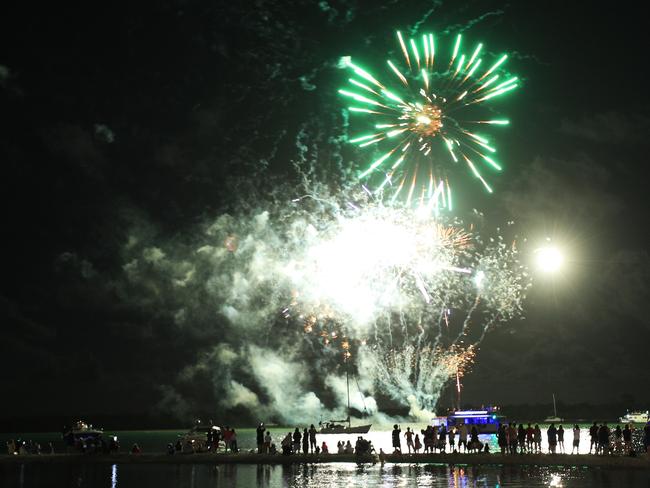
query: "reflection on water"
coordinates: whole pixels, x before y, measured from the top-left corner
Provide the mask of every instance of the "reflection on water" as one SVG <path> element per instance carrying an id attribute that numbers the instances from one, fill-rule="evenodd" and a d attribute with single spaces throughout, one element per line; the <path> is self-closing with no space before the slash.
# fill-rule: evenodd
<path id="1" fill-rule="evenodd" d="M 482 487 L 504 488 L 553 487 L 578 488 L 650 487 L 650 471 L 595 468 L 566 468 L 523 466 L 458 466 L 410 464 L 358 465 L 351 463 L 332 464 L 258 465 L 115 465 L 3 465 L 0 474 L 0 486 L 25 488 L 56 487 L 157 488 L 251 487 L 266 488 L 313 488 L 326 486 L 331 488 L 382 487 L 445 487 L 449 488 Z"/>

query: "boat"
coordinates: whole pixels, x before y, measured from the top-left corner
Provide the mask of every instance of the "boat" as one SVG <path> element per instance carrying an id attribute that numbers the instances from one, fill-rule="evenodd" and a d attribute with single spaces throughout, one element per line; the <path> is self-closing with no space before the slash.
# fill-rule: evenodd
<path id="1" fill-rule="evenodd" d="M 347 411 L 348 415 L 346 419 L 342 420 L 331 420 L 325 423 L 319 422 L 320 428 L 318 432 L 320 434 L 364 434 L 369 432 L 372 424 L 359 425 L 353 427 L 351 424 L 350 413 L 349 373 L 348 369 L 346 368 L 347 403 Z"/>
<path id="2" fill-rule="evenodd" d="M 179 439 L 184 447 L 189 444 L 192 445 L 192 449 L 198 451 L 208 450 L 210 440 L 221 439 L 221 428 L 217 426 L 213 425 L 202 424 L 200 420 L 197 420 L 194 425 L 189 431 L 182 435 L 179 435 Z"/>
<path id="3" fill-rule="evenodd" d="M 324 423 L 318 423 L 321 427 L 318 432 L 320 434 L 363 434 L 368 433 L 371 427 L 371 424 L 352 426 L 349 415 L 346 420 L 334 420 Z"/>
<path id="4" fill-rule="evenodd" d="M 628 412 L 623 416 L 619 419 L 621 423 L 627 424 L 636 423 L 643 424 L 648 422 L 650 418 L 650 411 L 646 410 L 645 412 L 641 411 L 636 411 Z"/>
<path id="5" fill-rule="evenodd" d="M 84 446 L 92 446 L 99 445 L 102 441 L 103 429 L 99 428 L 95 428 L 90 424 L 89 424 L 84 421 L 80 420 L 75 422 L 71 428 L 62 430 L 62 436 L 66 445 L 70 448 L 84 448 Z"/>
<path id="6" fill-rule="evenodd" d="M 476 427 L 479 434 L 490 434 L 497 433 L 500 424 L 504 423 L 505 418 L 497 413 L 498 408 L 489 407 L 488 409 L 482 410 L 457 410 L 446 417 L 446 424 L 448 430 L 453 427 L 457 428 L 462 424 L 466 424 L 469 428 Z"/>
<path id="7" fill-rule="evenodd" d="M 83 438 L 97 438 L 103 436 L 103 429 L 99 428 L 94 428 L 91 424 L 87 424 L 86 422 L 79 420 L 73 424 L 72 428 L 64 430 L 63 434 L 64 438 L 72 438 L 76 439 Z"/>
<path id="8" fill-rule="evenodd" d="M 562 418 L 558 417 L 556 407 L 555 395 L 553 393 L 553 403 L 554 415 L 546 418 L 544 420 L 545 423 L 557 423 L 562 422 L 565 420 Z"/>

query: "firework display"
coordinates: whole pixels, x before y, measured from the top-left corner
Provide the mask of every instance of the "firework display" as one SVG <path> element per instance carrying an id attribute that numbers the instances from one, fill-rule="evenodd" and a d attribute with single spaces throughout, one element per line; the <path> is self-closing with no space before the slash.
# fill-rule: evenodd
<path id="1" fill-rule="evenodd" d="M 348 141 L 362 148 L 377 148 L 377 157 L 359 174 L 362 181 L 371 178 L 377 182 L 373 190 L 379 194 L 388 186 L 393 188 L 392 199 L 402 198 L 406 203 L 428 201 L 431 207 L 453 209 L 453 199 L 449 176 L 453 167 L 464 166 L 492 194 L 492 188 L 483 175 L 483 168 L 493 171 L 502 171 L 502 165 L 496 161 L 496 148 L 483 130 L 489 127 L 509 125 L 509 120 L 502 118 L 493 118 L 482 105 L 516 88 L 520 82 L 517 77 L 504 75 L 502 71 L 508 55 L 503 55 L 488 62 L 490 55 L 483 56 L 483 44 L 478 44 L 472 51 L 464 52 L 462 34 L 457 35 L 451 56 L 445 56 L 441 51 L 433 34 L 425 34 L 420 38 L 406 40 L 398 30 L 397 38 L 403 58 L 401 63 L 387 60 L 387 69 L 392 75 L 389 82 L 377 77 L 348 58 L 345 63 L 355 75 L 349 79 L 350 86 L 339 90 L 340 94 L 354 102 L 348 109 L 352 114 L 369 116 L 373 126 L 368 132 L 352 136 Z"/>
<path id="2" fill-rule="evenodd" d="M 288 261 L 284 269 L 293 289 L 291 304 L 283 310 L 286 319 L 296 319 L 306 333 L 326 348 L 355 361 L 362 374 L 371 379 L 380 391 L 398 401 L 409 399 L 419 407 L 432 411 L 444 386 L 454 377 L 460 378 L 471 364 L 476 348 L 490 328 L 520 315 L 525 292 L 530 283 L 526 270 L 519 262 L 516 246 L 509 244 L 499 235 L 483 239 L 478 229 L 467 230 L 459 220 L 437 216 L 401 205 L 368 202 L 362 206 L 330 206 L 335 209 L 328 219 L 318 221 L 319 232 L 308 232 L 302 236 L 303 248 Z"/>

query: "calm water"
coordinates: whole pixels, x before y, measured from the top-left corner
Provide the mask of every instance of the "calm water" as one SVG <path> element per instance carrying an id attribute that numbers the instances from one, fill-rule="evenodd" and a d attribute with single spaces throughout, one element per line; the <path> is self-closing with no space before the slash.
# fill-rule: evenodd
<path id="1" fill-rule="evenodd" d="M 4 487 L 33 488 L 47 487 L 150 488 L 199 488 L 208 487 L 275 488 L 285 487 L 298 488 L 321 487 L 335 488 L 376 487 L 508 487 L 512 488 L 559 487 L 575 488 L 640 487 L 647 488 L 650 484 L 650 472 L 641 470 L 527 467 L 451 467 L 435 465 L 369 465 L 341 464 L 274 466 L 232 465 L 209 466 L 205 465 L 123 465 L 90 466 L 28 465 L 5 466 L 0 477 L 0 485 Z"/>

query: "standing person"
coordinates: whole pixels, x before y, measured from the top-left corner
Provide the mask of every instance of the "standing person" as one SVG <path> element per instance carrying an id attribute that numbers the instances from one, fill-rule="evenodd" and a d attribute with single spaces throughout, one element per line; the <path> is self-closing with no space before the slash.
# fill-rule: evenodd
<path id="1" fill-rule="evenodd" d="M 420 449 L 422 448 L 422 444 L 420 438 L 418 434 L 415 435 L 414 450 L 416 454 L 419 454 Z"/>
<path id="2" fill-rule="evenodd" d="M 411 450 L 414 448 L 413 437 L 413 433 L 408 426 L 404 436 L 406 439 L 408 453 L 411 454 Z"/>
<path id="3" fill-rule="evenodd" d="M 401 445 L 400 438 L 401 428 L 400 430 L 397 424 L 395 424 L 392 433 L 392 444 L 394 449 L 394 453 L 400 453 L 401 455 Z"/>
<path id="4" fill-rule="evenodd" d="M 467 450 L 467 439 L 468 431 L 467 426 L 464 422 L 459 426 L 458 430 L 459 436 L 459 443 L 458 441 L 459 451 L 461 446 L 462 446 L 465 453 Z"/>
<path id="5" fill-rule="evenodd" d="M 446 451 L 447 433 L 446 426 L 447 425 L 443 424 L 440 426 L 439 433 L 439 440 L 438 445 L 442 453 Z"/>
<path id="6" fill-rule="evenodd" d="M 266 432 L 264 439 L 263 452 L 268 454 L 269 452 L 270 454 L 270 449 L 272 442 L 272 438 L 268 429 Z"/>
<path id="7" fill-rule="evenodd" d="M 304 428 L 302 435 L 302 448 L 303 454 L 308 454 L 309 450 L 309 434 L 307 428 Z"/>
<path id="8" fill-rule="evenodd" d="M 556 453 L 557 437 L 557 430 L 552 422 L 547 430 L 547 437 L 549 449 L 549 453 L 554 454 Z"/>
<path id="9" fill-rule="evenodd" d="M 290 432 L 288 432 L 281 442 L 282 454 L 285 455 L 291 455 L 292 453 L 292 437 Z"/>
<path id="10" fill-rule="evenodd" d="M 472 451 L 480 449 L 481 445 L 479 438 L 478 430 L 477 429 L 475 425 L 473 425 L 471 429 L 470 436 L 470 451 Z"/>
<path id="11" fill-rule="evenodd" d="M 589 453 L 591 453 L 593 448 L 595 454 L 599 453 L 598 452 L 598 433 L 599 429 L 596 422 L 594 422 L 592 426 L 591 426 L 589 430 L 590 438 L 590 446 Z"/>
<path id="12" fill-rule="evenodd" d="M 573 437 L 572 454 L 571 452 L 572 455 L 575 449 L 577 455 L 579 453 L 580 433 L 580 429 L 578 425 L 576 424 L 575 424 L 573 430 Z"/>
<path id="13" fill-rule="evenodd" d="M 337 444 L 337 453 L 340 454 L 344 454 L 345 452 L 345 447 L 342 441 L 338 441 Z"/>
<path id="14" fill-rule="evenodd" d="M 264 423 L 260 423 L 256 429 L 256 441 L 257 445 L 258 453 L 260 453 L 264 452 L 264 434 L 265 432 Z"/>
<path id="15" fill-rule="evenodd" d="M 603 423 L 598 430 L 598 448 L 597 453 L 605 454 L 609 452 L 609 435 L 610 433 L 606 423 Z"/>
<path id="16" fill-rule="evenodd" d="M 506 454 L 507 446 L 507 434 L 505 425 L 501 424 L 498 429 L 497 436 L 498 444 L 502 455 Z"/>
<path id="17" fill-rule="evenodd" d="M 521 422 L 518 427 L 517 433 L 518 443 L 521 455 L 522 454 L 526 451 L 525 450 L 526 430 Z"/>
<path id="18" fill-rule="evenodd" d="M 526 431 L 526 441 L 527 451 L 532 453 L 534 449 L 534 429 L 529 422 Z"/>
<path id="19" fill-rule="evenodd" d="M 536 452 L 541 453 L 541 449 L 542 433 L 540 428 L 538 424 L 535 424 L 534 435 L 534 440 L 535 448 Z"/>
<path id="20" fill-rule="evenodd" d="M 231 430 L 231 437 L 230 444 L 231 452 L 233 453 L 237 453 L 238 451 L 237 439 L 237 435 L 234 428 L 232 429 Z"/>
<path id="21" fill-rule="evenodd" d="M 301 443 L 301 439 L 302 437 L 298 427 L 296 427 L 294 432 L 293 435 L 293 452 L 295 453 L 299 453 L 300 451 Z"/>
<path id="22" fill-rule="evenodd" d="M 631 442 L 632 432 L 629 424 L 626 424 L 624 429 L 623 430 L 623 436 L 624 446 L 625 452 L 629 454 L 631 450 L 632 445 Z"/>
<path id="23" fill-rule="evenodd" d="M 437 430 L 434 426 L 430 426 L 428 427 L 429 437 L 429 449 L 431 453 L 435 452 L 435 450 L 437 443 Z"/>
<path id="24" fill-rule="evenodd" d="M 559 425 L 557 432 L 557 436 L 559 449 L 560 453 L 565 453 L 564 440 L 564 430 L 562 425 Z"/>
<path id="25" fill-rule="evenodd" d="M 229 449 L 231 449 L 232 432 L 229 426 L 226 426 L 224 432 L 223 436 L 224 442 L 224 452 L 226 452 L 227 453 Z"/>
<path id="26" fill-rule="evenodd" d="M 508 437 L 509 449 L 511 454 L 516 454 L 518 445 L 517 430 L 515 423 L 511 423 L 508 429 Z"/>
<path id="27" fill-rule="evenodd" d="M 314 424 L 311 424 L 309 431 L 309 436 L 310 450 L 313 454 L 317 446 L 316 435 L 316 430 Z"/>
<path id="28" fill-rule="evenodd" d="M 450 452 L 454 453 L 455 449 L 455 427 L 451 426 L 448 432 L 449 442 L 450 448 Z"/>
<path id="29" fill-rule="evenodd" d="M 622 451 L 623 442 L 622 444 L 623 437 L 623 433 L 619 425 L 618 424 L 614 432 L 614 451 L 617 453 L 623 452 Z"/>

